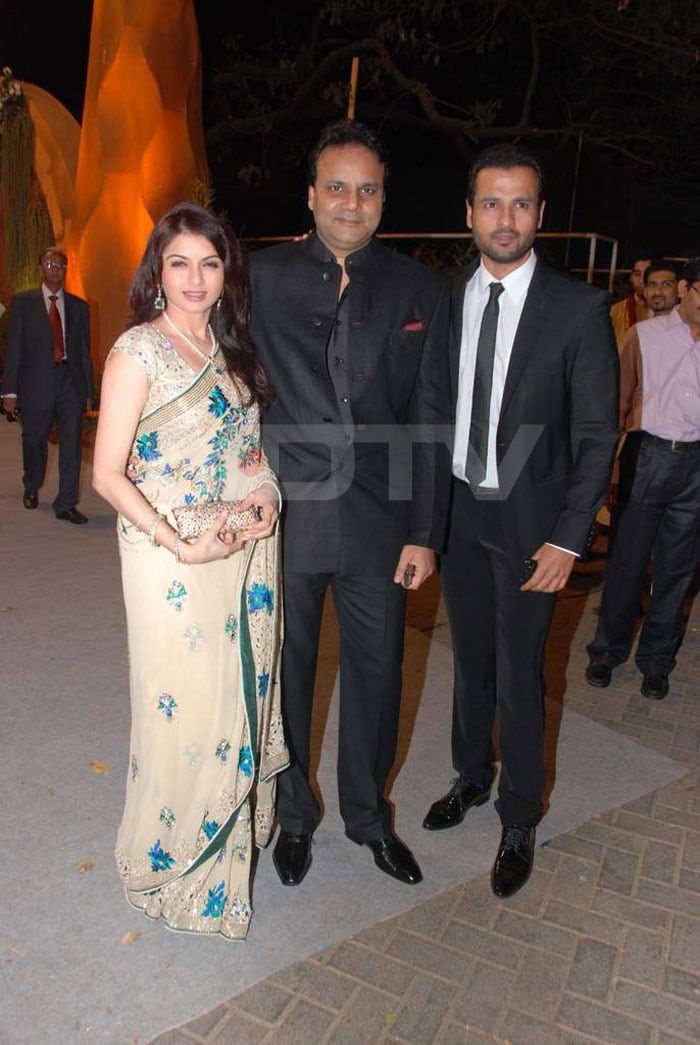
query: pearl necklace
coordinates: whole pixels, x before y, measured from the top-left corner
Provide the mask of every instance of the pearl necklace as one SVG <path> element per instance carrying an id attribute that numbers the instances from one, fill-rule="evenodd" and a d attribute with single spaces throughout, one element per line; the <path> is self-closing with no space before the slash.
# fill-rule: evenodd
<path id="1" fill-rule="evenodd" d="M 168 324 L 192 349 L 205 363 L 212 363 L 217 344 L 210 324 L 207 324 L 207 331 L 209 335 L 211 343 L 211 351 L 209 357 L 201 351 L 190 337 L 184 333 L 180 327 L 174 323 L 168 315 L 167 311 L 163 311 L 162 316 Z"/>

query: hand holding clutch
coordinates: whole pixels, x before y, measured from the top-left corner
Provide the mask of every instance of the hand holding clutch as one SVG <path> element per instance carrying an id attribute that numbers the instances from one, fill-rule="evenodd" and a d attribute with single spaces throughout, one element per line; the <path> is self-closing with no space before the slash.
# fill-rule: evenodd
<path id="1" fill-rule="evenodd" d="M 227 517 L 219 532 L 235 535 L 260 521 L 256 507 L 240 510 L 240 502 L 216 500 L 192 505 L 181 506 L 173 509 L 179 536 L 185 540 L 196 539 L 212 527 L 217 517 L 226 511 Z"/>

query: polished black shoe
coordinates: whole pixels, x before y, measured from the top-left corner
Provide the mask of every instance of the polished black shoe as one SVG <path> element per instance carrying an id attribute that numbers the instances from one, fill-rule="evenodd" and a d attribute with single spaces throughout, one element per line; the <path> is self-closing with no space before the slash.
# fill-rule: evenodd
<path id="1" fill-rule="evenodd" d="M 641 694 L 650 699 L 661 700 L 665 698 L 669 691 L 669 680 L 667 675 L 661 674 L 644 674 L 643 681 L 640 690 Z"/>
<path id="2" fill-rule="evenodd" d="M 346 836 L 357 845 L 365 845 L 373 852 L 375 865 L 381 870 L 392 877 L 407 884 L 416 884 L 422 881 L 422 874 L 418 865 L 408 847 L 393 834 L 388 835 L 381 839 L 363 840 L 346 831 Z"/>
<path id="3" fill-rule="evenodd" d="M 23 506 L 27 509 L 36 509 L 38 505 L 38 497 L 36 494 L 32 494 L 25 492 L 23 496 Z"/>
<path id="4" fill-rule="evenodd" d="M 282 830 L 275 846 L 272 859 L 281 882 L 286 886 L 294 886 L 301 883 L 308 871 L 312 861 L 311 846 L 312 834 L 295 834 Z"/>
<path id="5" fill-rule="evenodd" d="M 88 522 L 87 517 L 74 507 L 70 509 L 56 514 L 57 519 L 71 522 L 71 523 L 80 525 Z"/>
<path id="6" fill-rule="evenodd" d="M 531 827 L 520 827 L 504 825 L 500 844 L 491 874 L 492 889 L 495 895 L 501 898 L 510 897 L 526 883 L 532 871 L 535 839 L 535 829 Z"/>
<path id="7" fill-rule="evenodd" d="M 610 685 L 612 674 L 612 668 L 604 663 L 598 662 L 592 662 L 587 666 L 585 674 L 586 679 L 590 685 L 600 688 L 605 688 Z"/>
<path id="8" fill-rule="evenodd" d="M 481 788 L 460 776 L 455 779 L 450 790 L 445 796 L 433 803 L 423 821 L 423 827 L 428 830 L 440 830 L 452 827 L 460 824 L 471 807 L 479 806 L 487 802 L 490 796 L 490 788 Z"/>

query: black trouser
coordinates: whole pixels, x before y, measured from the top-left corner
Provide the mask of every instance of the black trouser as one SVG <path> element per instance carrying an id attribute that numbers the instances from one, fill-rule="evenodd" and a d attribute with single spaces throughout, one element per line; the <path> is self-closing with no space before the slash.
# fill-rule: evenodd
<path id="1" fill-rule="evenodd" d="M 639 639 L 635 661 L 643 674 L 668 674 L 674 666 L 674 657 L 680 641 L 680 626 L 683 603 L 695 574 L 700 554 L 700 442 L 680 450 L 672 450 L 668 442 L 645 434 L 639 451 L 634 481 L 628 504 L 621 514 L 614 548 L 608 560 L 603 594 L 595 637 L 588 647 L 590 658 L 613 667 L 625 661 L 629 655 L 640 599 L 646 579 L 649 556 L 653 554 L 653 578 L 651 595 Z"/>
<path id="2" fill-rule="evenodd" d="M 644 433 L 640 431 L 633 431 L 626 434 L 618 459 L 618 486 L 616 503 L 611 511 L 608 538 L 608 556 L 611 553 L 617 533 L 620 516 L 629 500 L 631 494 L 639 451 Z"/>
<path id="3" fill-rule="evenodd" d="M 47 465 L 49 436 L 52 424 L 56 422 L 58 432 L 59 472 L 59 490 L 53 506 L 56 513 L 63 512 L 75 507 L 79 498 L 79 476 L 81 456 L 82 424 L 83 406 L 76 392 L 67 365 L 55 366 L 53 403 L 36 408 L 29 399 L 22 398 L 21 405 L 23 464 L 24 469 L 23 482 L 25 491 L 31 495 L 36 495 L 44 483 Z"/>
<path id="4" fill-rule="evenodd" d="M 308 780 L 312 707 L 322 609 L 327 587 L 331 587 L 340 630 L 340 679 L 338 781 L 340 812 L 348 832 L 364 840 L 380 838 L 391 832 L 391 810 L 383 795 L 386 781 L 395 758 L 400 700 L 404 625 L 405 591 L 390 578 L 285 572 L 284 583 L 285 631 L 282 666 L 283 712 L 286 735 L 292 757 L 291 767 L 278 776 L 277 816 L 283 830 L 299 833 L 312 833 L 319 820 L 320 808 Z"/>
<path id="5" fill-rule="evenodd" d="M 516 567 L 507 552 L 499 501 L 476 501 L 467 484 L 455 482 L 448 550 L 442 561 L 442 583 L 451 629 L 454 654 L 454 679 L 452 741 L 453 765 L 459 774 L 482 786 L 490 786 L 494 754 L 491 739 L 496 714 L 502 765 L 496 807 L 504 824 L 533 825 L 541 818 L 544 781 L 544 701 L 543 664 L 544 648 L 554 606 L 553 594 L 521 592 Z"/>

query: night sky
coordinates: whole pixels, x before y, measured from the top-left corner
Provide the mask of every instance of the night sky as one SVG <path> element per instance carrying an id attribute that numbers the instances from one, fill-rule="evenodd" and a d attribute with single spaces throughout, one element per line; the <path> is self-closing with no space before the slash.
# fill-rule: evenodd
<path id="1" fill-rule="evenodd" d="M 38 85 L 55 95 L 80 122 L 86 80 L 92 5 L 91 0 L 66 0 L 62 7 L 46 0 L 0 0 L 0 66 L 10 65 L 16 77 Z M 383 226 L 384 231 L 432 230 L 451 231 L 464 228 L 464 168 L 447 149 L 440 158 L 438 142 L 427 170 L 424 152 L 409 149 L 403 139 L 392 145 L 395 175 L 392 179 Z M 241 235 L 294 234 L 308 227 L 303 171 L 285 171 L 282 185 L 277 171 L 268 189 L 245 195 L 237 178 L 234 159 L 224 162 L 209 156 L 215 191 L 215 206 L 228 212 L 234 226 Z M 605 169 L 584 154 L 575 228 L 599 233 L 624 236 L 620 219 L 627 205 L 614 194 L 614 181 Z M 663 251 L 672 241 L 676 251 L 695 252 L 695 224 L 681 204 L 670 210 L 651 186 L 640 212 L 648 228 L 643 230 L 644 254 Z M 221 40 L 228 34 L 245 31 L 247 13 L 252 22 L 254 9 L 218 0 L 194 0 L 200 34 L 205 89 L 221 57 Z M 545 227 L 553 231 L 565 228 L 573 180 L 574 146 L 558 157 L 557 179 L 551 179 Z M 620 264 L 629 264 L 634 247 L 623 242 Z"/>
<path id="2" fill-rule="evenodd" d="M 0 0 L 0 66 L 11 66 L 15 76 L 45 89 L 59 99 L 80 123 L 86 81 L 93 0 L 66 0 L 63 7 L 45 0 Z M 194 6 L 200 30 L 200 38 L 205 66 L 210 52 L 217 49 L 222 36 L 235 24 L 235 5 L 208 0 L 195 0 Z M 60 40 L 60 46 L 52 46 L 56 39 Z"/>

